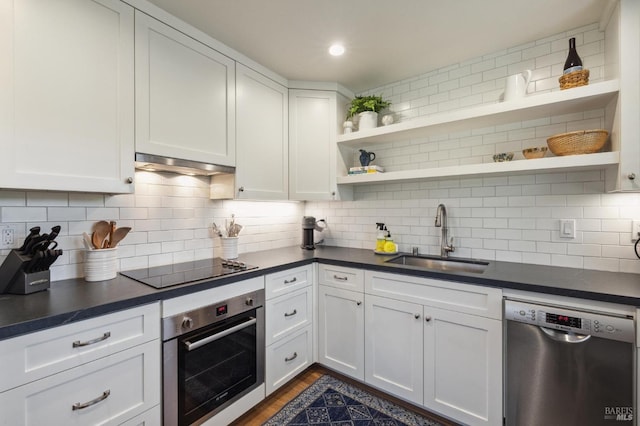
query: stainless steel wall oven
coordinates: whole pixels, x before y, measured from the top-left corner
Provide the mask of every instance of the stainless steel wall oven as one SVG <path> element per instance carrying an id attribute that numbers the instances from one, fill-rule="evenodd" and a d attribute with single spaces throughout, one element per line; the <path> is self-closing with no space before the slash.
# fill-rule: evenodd
<path id="1" fill-rule="evenodd" d="M 217 303 L 163 319 L 163 414 L 165 426 L 199 425 L 245 395 L 264 383 L 264 290 L 258 290 Z"/>

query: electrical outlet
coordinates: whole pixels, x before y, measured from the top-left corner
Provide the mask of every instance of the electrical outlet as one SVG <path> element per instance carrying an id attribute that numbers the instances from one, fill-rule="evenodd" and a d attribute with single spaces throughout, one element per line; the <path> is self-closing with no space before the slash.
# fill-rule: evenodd
<path id="1" fill-rule="evenodd" d="M 632 224 L 631 241 L 634 242 L 637 240 L 640 234 L 640 220 L 632 220 Z"/>
<path id="2" fill-rule="evenodd" d="M 0 226 L 0 249 L 7 249 L 12 248 L 15 242 L 15 231 L 12 227 L 5 225 Z"/>

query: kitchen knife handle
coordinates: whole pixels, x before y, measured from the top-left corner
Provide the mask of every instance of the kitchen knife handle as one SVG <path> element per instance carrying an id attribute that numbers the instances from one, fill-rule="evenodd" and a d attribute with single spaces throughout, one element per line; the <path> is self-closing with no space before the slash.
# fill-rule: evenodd
<path id="1" fill-rule="evenodd" d="M 107 389 L 98 397 L 94 399 L 84 403 L 76 403 L 72 405 L 72 410 L 74 411 L 83 409 L 89 407 L 98 403 L 104 400 L 110 396 L 110 391 L 111 390 Z"/>
<path id="2" fill-rule="evenodd" d="M 80 341 L 74 341 L 72 345 L 72 347 L 76 348 L 77 347 L 82 347 L 94 344 L 103 341 L 107 339 L 111 336 L 111 332 L 104 332 L 103 336 L 87 341 L 82 342 Z"/>

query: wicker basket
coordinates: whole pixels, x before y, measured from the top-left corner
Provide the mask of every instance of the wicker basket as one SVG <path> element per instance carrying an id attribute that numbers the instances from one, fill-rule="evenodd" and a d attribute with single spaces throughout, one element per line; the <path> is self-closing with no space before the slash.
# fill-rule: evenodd
<path id="1" fill-rule="evenodd" d="M 589 70 L 584 69 L 579 71 L 575 71 L 567 74 L 563 74 L 559 79 L 560 87 L 561 90 L 568 89 L 585 85 L 588 85 L 589 75 Z"/>
<path id="2" fill-rule="evenodd" d="M 547 144 L 552 153 L 558 156 L 594 153 L 599 151 L 605 145 L 608 135 L 608 131 L 599 129 L 597 130 L 587 130 L 577 131 L 555 135 L 547 139 Z"/>

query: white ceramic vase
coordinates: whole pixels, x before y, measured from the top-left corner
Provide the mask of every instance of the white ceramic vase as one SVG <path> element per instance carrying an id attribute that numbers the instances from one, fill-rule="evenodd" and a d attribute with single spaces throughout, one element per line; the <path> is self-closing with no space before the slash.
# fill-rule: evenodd
<path id="1" fill-rule="evenodd" d="M 234 259 L 238 258 L 238 241 L 239 237 L 221 237 L 222 253 L 222 259 Z"/>
<path id="2" fill-rule="evenodd" d="M 359 123 L 358 128 L 359 130 L 375 128 L 377 127 L 378 113 L 371 111 L 367 111 L 359 113 Z"/>

